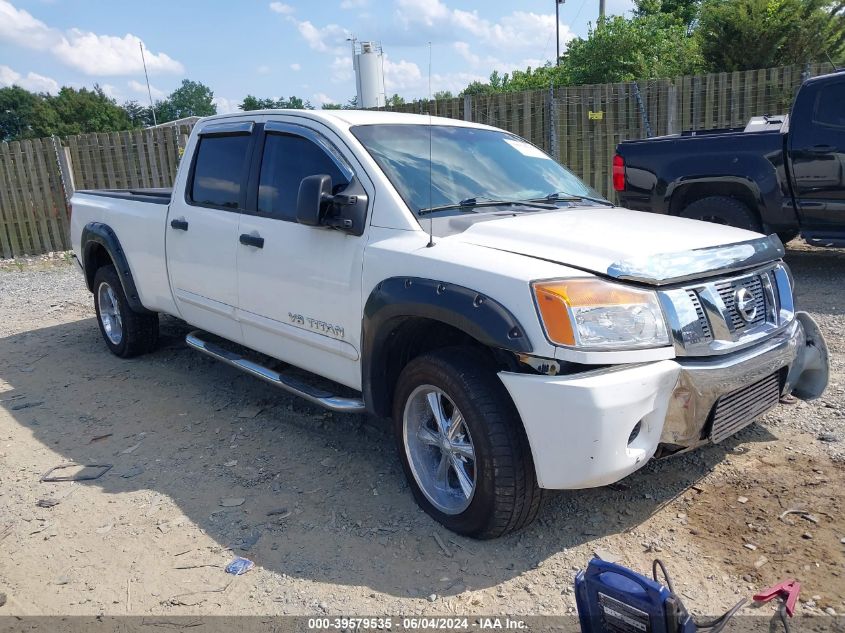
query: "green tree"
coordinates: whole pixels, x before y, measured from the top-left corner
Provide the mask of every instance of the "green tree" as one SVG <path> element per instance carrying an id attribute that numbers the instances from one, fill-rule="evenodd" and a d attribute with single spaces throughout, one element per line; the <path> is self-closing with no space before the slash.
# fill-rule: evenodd
<path id="1" fill-rule="evenodd" d="M 454 96 L 451 91 L 447 90 L 439 91 L 434 92 L 433 96 L 434 100 L 448 100 L 454 98 Z"/>
<path id="2" fill-rule="evenodd" d="M 326 102 L 328 103 L 323 103 L 322 108 L 324 110 L 340 110 L 344 109 L 344 108 L 343 104 L 337 103 L 330 103 Z"/>
<path id="3" fill-rule="evenodd" d="M 289 99 L 281 98 L 277 99 L 267 98 L 258 98 L 252 95 L 248 95 L 238 107 L 242 110 L 247 111 L 263 109 L 314 109 L 312 104 L 308 101 L 292 95 Z"/>
<path id="4" fill-rule="evenodd" d="M 719 72 L 754 69 L 824 60 L 828 54 L 833 59 L 840 58 L 845 48 L 845 3 L 826 0 L 705 0 L 702 6 L 698 31 L 703 57 L 711 70 Z"/>
<path id="5" fill-rule="evenodd" d="M 704 65 L 698 39 L 688 34 L 687 26 L 672 14 L 659 12 L 627 19 L 620 16 L 614 16 L 606 19 L 599 28 L 590 28 L 587 38 L 577 38 L 571 41 L 562 58 L 561 79 L 571 85 L 617 82 L 692 74 L 703 71 Z"/>
<path id="6" fill-rule="evenodd" d="M 10 141 L 34 136 L 33 131 L 33 126 L 44 126 L 43 117 L 52 115 L 55 119 L 54 113 L 45 106 L 45 97 L 30 92 L 18 86 L 12 86 L 0 89 L 0 141 Z"/>
<path id="7" fill-rule="evenodd" d="M 266 109 L 272 109 L 277 108 L 277 100 L 268 98 L 266 99 L 258 98 L 252 95 L 247 95 L 238 107 L 244 111 L 248 111 Z"/>
<path id="8" fill-rule="evenodd" d="M 634 17 L 642 17 L 659 14 L 667 14 L 675 17 L 691 29 L 698 17 L 701 5 L 701 0 L 635 0 Z"/>
<path id="9" fill-rule="evenodd" d="M 45 112 L 33 124 L 33 135 L 41 137 L 55 134 L 61 136 L 95 132 L 106 132 L 130 129 L 131 124 L 126 112 L 111 98 L 107 96 L 96 83 L 92 91 L 86 88 L 76 89 L 66 86 L 61 88 L 57 96 L 46 96 L 45 105 L 53 114 Z"/>
<path id="10" fill-rule="evenodd" d="M 184 79 L 180 87 L 175 90 L 164 100 L 157 102 L 155 107 L 157 123 L 161 123 L 175 120 L 191 116 L 209 116 L 217 113 L 217 109 L 213 101 L 213 91 L 207 86 L 199 82 Z"/>
<path id="11" fill-rule="evenodd" d="M 142 105 L 137 100 L 128 100 L 120 107 L 125 111 L 130 123 L 131 128 L 138 128 L 153 125 L 151 107 Z"/>
<path id="12" fill-rule="evenodd" d="M 387 98 L 385 104 L 386 107 L 393 107 L 400 106 L 405 104 L 404 98 L 399 95 L 395 93 L 392 96 Z"/>

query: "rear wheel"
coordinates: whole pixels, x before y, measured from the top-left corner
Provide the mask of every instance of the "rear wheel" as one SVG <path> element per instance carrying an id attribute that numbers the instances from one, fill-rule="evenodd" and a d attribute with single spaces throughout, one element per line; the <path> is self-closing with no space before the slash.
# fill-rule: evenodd
<path id="1" fill-rule="evenodd" d="M 755 212 L 742 202 L 729 196 L 711 196 L 694 201 L 678 214 L 682 217 L 726 225 L 757 232 L 762 232 L 762 227 L 759 218 Z"/>
<path id="2" fill-rule="evenodd" d="M 130 308 L 116 270 L 111 264 L 98 269 L 94 278 L 94 302 L 100 330 L 104 340 L 112 353 L 124 359 L 152 351 L 156 345 L 159 333 L 158 314 L 135 312 Z"/>
<path id="3" fill-rule="evenodd" d="M 430 515 L 449 529 L 461 534 L 478 538 L 493 538 L 524 527 L 533 521 L 540 507 L 541 491 L 537 485 L 531 452 L 518 414 L 505 389 L 482 355 L 470 348 L 448 348 L 417 357 L 406 366 L 399 377 L 394 398 L 394 427 L 403 467 L 418 504 Z"/>

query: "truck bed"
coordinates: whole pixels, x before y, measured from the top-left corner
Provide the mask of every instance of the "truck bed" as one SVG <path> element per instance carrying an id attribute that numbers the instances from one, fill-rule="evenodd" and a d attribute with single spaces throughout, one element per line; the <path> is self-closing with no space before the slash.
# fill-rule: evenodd
<path id="1" fill-rule="evenodd" d="M 132 189 L 104 189 L 78 190 L 76 193 L 106 197 L 133 201 L 167 205 L 170 203 L 172 195 L 172 188 L 136 188 Z"/>

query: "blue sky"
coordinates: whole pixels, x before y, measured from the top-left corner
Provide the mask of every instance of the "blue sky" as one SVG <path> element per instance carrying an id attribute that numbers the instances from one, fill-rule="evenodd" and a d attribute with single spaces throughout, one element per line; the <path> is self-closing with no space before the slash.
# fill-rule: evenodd
<path id="1" fill-rule="evenodd" d="M 299 96 L 316 104 L 347 101 L 355 92 L 348 36 L 381 42 L 385 52 L 385 77 L 388 94 L 397 93 L 409 99 L 427 95 L 428 42 L 432 41 L 432 89 L 457 91 L 475 79 L 485 79 L 494 68 L 502 71 L 539 65 L 554 57 L 554 0 L 343 0 L 229 1 L 147 0 L 139 2 L 80 0 L 0 0 L 0 87 L 15 83 L 31 90 L 55 92 L 60 85 L 87 86 L 98 83 L 115 99 L 147 101 L 138 43 L 144 44 L 154 98 L 168 94 L 186 78 L 202 81 L 213 89 L 220 112 L 232 111 L 247 93 L 262 97 Z M 598 13 L 598 0 L 566 0 L 560 9 L 561 50 L 572 36 L 583 35 Z M 630 11 L 633 0 L 607 0 L 608 14 Z"/>

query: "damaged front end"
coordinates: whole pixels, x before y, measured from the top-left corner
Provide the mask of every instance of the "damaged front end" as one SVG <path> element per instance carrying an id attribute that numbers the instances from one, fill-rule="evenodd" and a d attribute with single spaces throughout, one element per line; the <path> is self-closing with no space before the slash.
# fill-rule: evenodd
<path id="1" fill-rule="evenodd" d="M 804 400 L 819 398 L 827 387 L 829 372 L 829 357 L 827 345 L 817 324 L 807 313 L 799 312 L 785 330 L 764 343 L 726 357 L 681 360 L 677 384 L 671 396 L 656 456 L 664 456 L 690 450 L 708 442 L 718 443 L 733 434 L 776 405 L 782 397 L 791 394 Z"/>

